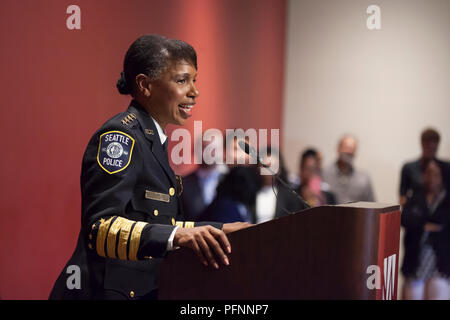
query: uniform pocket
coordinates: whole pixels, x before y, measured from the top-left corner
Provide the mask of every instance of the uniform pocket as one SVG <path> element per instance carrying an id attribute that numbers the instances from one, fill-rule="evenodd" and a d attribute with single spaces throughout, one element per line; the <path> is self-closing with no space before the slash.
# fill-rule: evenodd
<path id="1" fill-rule="evenodd" d="M 162 259 L 153 259 L 146 261 L 128 261 L 112 259 L 107 259 L 105 265 L 104 286 L 105 292 L 113 292 L 122 297 L 128 299 L 138 299 L 148 294 L 157 288 L 157 279 L 159 275 L 159 266 Z"/>
<path id="2" fill-rule="evenodd" d="M 168 202 L 152 199 L 157 197 L 156 193 L 161 197 L 162 193 L 157 193 L 146 187 L 141 186 L 135 189 L 134 195 L 131 201 L 133 208 L 137 211 L 143 212 L 149 215 L 154 216 L 154 210 L 158 210 L 158 214 L 162 210 L 168 206 Z M 149 192 L 153 192 L 152 194 L 152 198 L 149 198 Z"/>
<path id="3" fill-rule="evenodd" d="M 153 223 L 168 224 L 172 224 L 172 218 L 175 217 L 178 209 L 177 204 L 176 198 L 167 194 L 165 194 L 147 187 L 138 187 L 136 191 L 134 196 L 131 201 L 131 204 L 134 210 L 138 212 L 145 213 L 146 217 L 146 221 Z"/>

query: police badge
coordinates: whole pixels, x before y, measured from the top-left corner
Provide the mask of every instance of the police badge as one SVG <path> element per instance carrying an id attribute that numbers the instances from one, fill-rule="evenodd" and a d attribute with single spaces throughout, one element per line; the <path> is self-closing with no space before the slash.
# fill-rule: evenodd
<path id="1" fill-rule="evenodd" d="M 97 162 L 103 170 L 110 174 L 113 174 L 123 170 L 129 165 L 135 141 L 130 135 L 120 131 L 109 131 L 100 135 L 99 142 L 99 146 L 97 158 Z"/>

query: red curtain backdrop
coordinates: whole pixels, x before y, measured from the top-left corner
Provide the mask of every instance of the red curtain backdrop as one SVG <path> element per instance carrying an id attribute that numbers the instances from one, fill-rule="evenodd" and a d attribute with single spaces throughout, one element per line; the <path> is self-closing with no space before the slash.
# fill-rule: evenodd
<path id="1" fill-rule="evenodd" d="M 57 276 L 74 250 L 80 225 L 80 192 L 79 179 L 82 155 L 90 137 L 107 119 L 127 107 L 130 98 L 118 94 L 115 84 L 122 69 L 123 58 L 129 45 L 140 35 L 154 33 L 184 40 L 193 45 L 198 53 L 198 87 L 201 95 L 186 128 L 193 132 L 193 120 L 203 120 L 203 129 L 214 128 L 280 128 L 281 122 L 285 28 L 285 2 L 277 0 L 167 0 L 163 1 L 79 0 L 72 1 L 54 0 L 2 0 L 0 4 L 1 60 L 0 84 L 2 95 L 2 134 L 0 224 L 0 298 L 5 299 L 46 299 Z M 66 27 L 67 7 L 74 4 L 81 8 L 81 30 L 70 30 Z M 180 173 L 185 173 L 186 167 L 175 168 Z"/>

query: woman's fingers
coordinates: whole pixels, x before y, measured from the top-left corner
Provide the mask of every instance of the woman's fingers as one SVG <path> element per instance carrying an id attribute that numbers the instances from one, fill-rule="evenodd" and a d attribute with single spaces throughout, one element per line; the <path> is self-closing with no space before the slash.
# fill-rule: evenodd
<path id="1" fill-rule="evenodd" d="M 188 247 L 194 251 L 197 256 L 206 267 L 208 262 L 217 269 L 219 265 L 216 260 L 218 257 L 224 265 L 229 265 L 229 261 L 225 251 L 231 254 L 231 246 L 224 232 L 211 226 L 201 226 L 203 227 L 189 228 L 181 228 L 176 231 L 173 244 L 184 247 Z"/>
<path id="2" fill-rule="evenodd" d="M 229 247 L 229 243 L 228 240 L 222 231 L 215 229 L 219 232 L 215 232 L 212 227 L 212 229 L 208 229 L 209 233 L 205 234 L 205 239 L 209 246 L 214 252 L 216 256 L 221 258 L 224 265 L 229 265 L 228 257 L 227 256 L 223 250 L 222 247 L 225 249 Z M 223 235 L 224 237 L 221 236 Z"/>
<path id="3" fill-rule="evenodd" d="M 227 237 L 225 233 L 221 230 L 217 229 L 213 227 L 210 227 L 210 231 L 213 236 L 220 242 L 221 246 L 227 253 L 231 253 L 231 246 Z"/>
<path id="4" fill-rule="evenodd" d="M 199 246 L 195 239 L 192 242 L 192 248 L 195 253 L 200 260 L 204 266 L 208 266 L 207 260 L 203 254 L 202 250 Z"/>
<path id="5" fill-rule="evenodd" d="M 219 266 L 212 253 L 210 247 L 207 242 L 206 240 L 207 236 L 205 235 L 199 234 L 197 238 L 197 243 L 198 241 L 199 246 L 202 250 L 204 256 L 209 260 L 210 264 L 216 268 L 217 270 L 219 267 Z"/>

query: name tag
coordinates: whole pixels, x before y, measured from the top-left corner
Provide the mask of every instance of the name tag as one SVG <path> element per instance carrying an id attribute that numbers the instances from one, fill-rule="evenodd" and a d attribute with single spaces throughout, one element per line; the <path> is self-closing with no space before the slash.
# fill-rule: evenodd
<path id="1" fill-rule="evenodd" d="M 145 194 L 145 198 L 148 199 L 165 202 L 170 202 L 170 195 L 168 194 L 160 193 L 147 190 L 146 190 Z"/>

